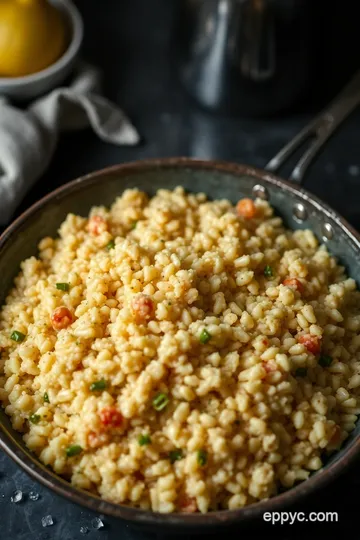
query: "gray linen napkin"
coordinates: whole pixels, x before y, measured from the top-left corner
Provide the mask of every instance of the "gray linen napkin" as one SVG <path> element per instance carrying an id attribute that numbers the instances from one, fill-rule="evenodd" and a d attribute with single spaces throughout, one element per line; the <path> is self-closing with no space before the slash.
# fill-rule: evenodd
<path id="1" fill-rule="evenodd" d="M 17 206 L 29 189 L 44 172 L 48 166 L 54 153 L 60 132 L 78 130 L 90 126 L 101 140 L 117 145 L 136 145 L 139 141 L 139 135 L 127 117 L 118 107 L 99 95 L 100 91 L 100 73 L 95 67 L 81 63 L 78 67 L 70 86 L 58 88 L 33 102 L 27 109 L 22 110 L 13 106 L 4 98 L 0 96 L 0 225 L 6 224 L 11 218 Z"/>

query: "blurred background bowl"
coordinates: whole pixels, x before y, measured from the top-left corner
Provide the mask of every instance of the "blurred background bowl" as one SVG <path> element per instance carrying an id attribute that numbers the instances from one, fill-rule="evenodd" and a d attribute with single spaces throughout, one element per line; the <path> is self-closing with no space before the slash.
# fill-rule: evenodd
<path id="1" fill-rule="evenodd" d="M 21 77 L 0 77 L 0 95 L 4 95 L 15 100 L 30 100 L 46 93 L 62 83 L 71 73 L 78 58 L 83 40 L 84 31 L 82 18 L 78 10 L 72 2 L 68 0 L 51 0 L 51 3 L 61 11 L 64 15 L 69 35 L 69 44 L 64 54 L 54 63 L 47 68 L 33 74 Z"/>

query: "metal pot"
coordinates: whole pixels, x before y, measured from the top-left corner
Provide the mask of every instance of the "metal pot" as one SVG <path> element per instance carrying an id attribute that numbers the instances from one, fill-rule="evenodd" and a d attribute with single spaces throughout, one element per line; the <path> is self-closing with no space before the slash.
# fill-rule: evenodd
<path id="1" fill-rule="evenodd" d="M 291 176 L 291 181 L 300 183 L 307 168 L 319 149 L 345 117 L 349 114 L 360 101 L 360 73 L 358 73 L 334 103 L 306 128 L 269 163 L 265 171 L 250 166 L 222 162 L 200 161 L 183 158 L 159 159 L 120 165 L 93 173 L 69 183 L 49 194 L 26 211 L 0 237 L 0 272 L 1 278 L 0 305 L 3 301 L 22 260 L 36 253 L 38 241 L 45 235 L 56 235 L 58 227 L 68 212 L 86 214 L 92 205 L 109 204 L 125 188 L 136 187 L 152 194 L 159 188 L 174 188 L 180 184 L 190 191 L 204 191 L 212 198 L 228 198 L 234 202 L 244 196 L 257 196 L 268 200 L 290 228 L 309 228 L 327 244 L 329 250 L 345 265 L 349 275 L 360 282 L 360 235 L 340 216 L 326 204 L 298 186 L 273 174 L 294 149 L 308 137 L 315 137 L 315 141 L 304 154 Z M 12 427 L 4 411 L 0 409 L 0 447 L 34 478 L 70 501 L 80 504 L 97 512 L 124 519 L 139 527 L 159 531 L 206 533 L 227 526 L 238 526 L 245 521 L 262 518 L 265 512 L 283 510 L 287 505 L 298 503 L 317 489 L 323 487 L 337 476 L 360 455 L 360 426 L 351 434 L 343 448 L 331 458 L 324 468 L 309 479 L 288 491 L 268 500 L 237 510 L 218 511 L 207 514 L 171 514 L 165 515 L 109 503 L 91 494 L 74 488 L 39 462 L 25 446 L 20 435 Z"/>
<path id="2" fill-rule="evenodd" d="M 309 90 L 312 77 L 314 52 L 313 48 L 314 4 L 306 0 L 181 0 L 175 31 L 175 53 L 180 79 L 188 92 L 200 105 L 213 110 L 246 116 L 260 116 L 278 113 L 295 105 L 304 98 Z"/>

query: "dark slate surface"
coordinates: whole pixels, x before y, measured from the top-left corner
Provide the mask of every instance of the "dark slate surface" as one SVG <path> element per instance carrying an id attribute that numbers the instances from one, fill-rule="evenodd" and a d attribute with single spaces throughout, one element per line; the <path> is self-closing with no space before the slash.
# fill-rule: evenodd
<path id="1" fill-rule="evenodd" d="M 283 146 L 342 85 L 357 66 L 358 54 L 356 20 L 352 13 L 352 1 L 345 0 L 328 10 L 329 3 L 319 1 L 318 45 L 315 53 L 318 64 L 309 98 L 302 108 L 277 119 L 255 120 L 222 117 L 202 111 L 183 93 L 174 76 L 169 46 L 174 10 L 177 0 L 101 0 L 79 0 L 78 4 L 84 16 L 86 32 L 84 56 L 104 68 L 105 94 L 127 110 L 141 134 L 144 141 L 136 148 L 118 148 L 99 142 L 91 132 L 63 135 L 52 164 L 47 173 L 27 195 L 18 210 L 17 214 L 47 192 L 77 176 L 116 163 L 150 157 L 187 156 L 207 159 L 216 158 L 248 163 L 261 167 Z M 0 540 L 78 540 L 82 538 L 109 540 L 149 540 L 175 537 L 160 530 L 156 534 L 134 531 L 127 524 L 104 517 L 105 528 L 96 532 L 90 524 L 95 515 L 60 498 L 31 480 L 8 457 L 0 453 Z M 358 151 L 360 136 L 360 111 L 353 114 L 326 146 L 307 176 L 305 187 L 325 200 L 342 214 L 356 227 L 360 229 L 360 159 Z M 357 516 L 357 493 L 359 486 L 360 463 L 325 490 L 308 500 L 305 507 L 295 507 L 293 511 L 317 511 L 338 512 L 338 524 L 296 523 L 291 526 L 257 523 L 250 527 L 240 527 L 228 539 L 261 534 L 286 538 L 314 537 L 331 527 L 346 534 L 353 527 Z M 23 502 L 15 504 L 9 500 L 15 489 L 21 489 L 24 494 Z M 41 517 L 52 514 L 54 522 L 52 527 L 42 528 Z M 38 501 L 28 500 L 30 490 L 41 494 Z M 88 527 L 87 535 L 80 532 L 80 527 Z"/>

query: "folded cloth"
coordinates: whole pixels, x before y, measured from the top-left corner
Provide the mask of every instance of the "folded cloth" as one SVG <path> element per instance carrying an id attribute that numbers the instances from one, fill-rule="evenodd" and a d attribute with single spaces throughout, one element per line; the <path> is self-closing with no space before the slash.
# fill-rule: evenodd
<path id="1" fill-rule="evenodd" d="M 98 69 L 83 63 L 78 66 L 70 86 L 58 88 L 33 102 L 24 110 L 14 107 L 4 98 L 0 96 L 0 225 L 6 224 L 11 218 L 17 206 L 29 189 L 44 172 L 50 163 L 56 147 L 59 135 L 63 131 L 78 130 L 90 126 L 101 140 L 117 145 L 136 145 L 139 141 L 139 135 L 123 111 L 100 95 L 100 74 Z"/>

